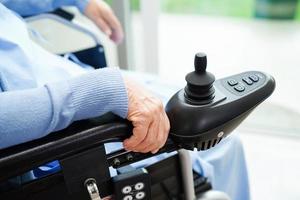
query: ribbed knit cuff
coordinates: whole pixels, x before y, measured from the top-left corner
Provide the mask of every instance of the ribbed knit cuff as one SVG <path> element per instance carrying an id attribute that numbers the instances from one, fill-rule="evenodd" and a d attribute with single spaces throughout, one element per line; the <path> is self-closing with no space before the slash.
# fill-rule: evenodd
<path id="1" fill-rule="evenodd" d="M 82 13 L 84 13 L 85 9 L 88 4 L 90 0 L 75 0 L 75 3 L 77 7 L 80 11 Z"/>
<path id="2" fill-rule="evenodd" d="M 127 93 L 122 76 L 117 68 L 105 68 L 103 69 L 95 70 L 81 76 L 69 80 L 69 84 L 72 94 L 72 104 L 75 108 L 75 112 L 74 120 L 79 120 L 98 116 L 108 112 L 112 112 L 117 115 L 123 118 L 127 117 L 128 107 L 128 100 Z"/>

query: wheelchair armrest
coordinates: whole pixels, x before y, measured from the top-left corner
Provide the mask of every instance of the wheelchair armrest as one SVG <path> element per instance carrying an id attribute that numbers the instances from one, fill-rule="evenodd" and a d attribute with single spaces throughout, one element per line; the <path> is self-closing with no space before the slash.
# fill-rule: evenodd
<path id="1" fill-rule="evenodd" d="M 61 159 L 71 154 L 77 153 L 89 148 L 109 142 L 120 141 L 124 139 L 130 135 L 132 130 L 132 125 L 128 121 L 115 116 L 111 114 L 109 114 L 98 118 L 76 122 L 71 125 L 67 128 L 58 132 L 50 134 L 46 137 L 33 141 L 4 149 L 0 151 L 0 175 L 0 182 L 21 174 L 48 162 Z"/>

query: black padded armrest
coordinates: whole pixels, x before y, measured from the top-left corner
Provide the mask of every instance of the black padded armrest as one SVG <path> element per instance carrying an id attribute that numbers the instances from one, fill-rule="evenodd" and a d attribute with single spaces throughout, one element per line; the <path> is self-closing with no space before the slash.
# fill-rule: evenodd
<path id="1" fill-rule="evenodd" d="M 48 13 L 53 14 L 59 16 L 66 20 L 71 21 L 75 18 L 75 15 L 72 13 L 65 10 L 61 8 L 59 8 L 51 12 Z M 34 16 L 35 15 L 28 15 L 24 16 L 21 17 L 26 18 Z"/>
<path id="2" fill-rule="evenodd" d="M 13 177 L 30 170 L 50 161 L 62 159 L 67 156 L 104 143 L 116 141 L 120 141 L 128 137 L 132 131 L 132 126 L 128 121 L 110 114 L 98 118 L 76 122 L 64 130 L 51 134 L 46 137 L 30 142 L 11 147 L 6 149 L 0 150 L 0 182 L 4 181 L 11 177 Z"/>
<path id="3" fill-rule="evenodd" d="M 59 8 L 55 10 L 49 13 L 51 13 L 57 15 L 69 21 L 72 21 L 75 17 L 76 16 L 72 13 L 65 10 L 61 8 Z"/>

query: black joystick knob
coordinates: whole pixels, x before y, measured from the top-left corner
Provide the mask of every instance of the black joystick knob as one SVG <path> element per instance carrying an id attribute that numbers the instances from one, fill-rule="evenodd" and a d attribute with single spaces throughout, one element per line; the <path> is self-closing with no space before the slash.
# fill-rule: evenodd
<path id="1" fill-rule="evenodd" d="M 207 63 L 207 58 L 206 54 L 202 53 L 196 53 L 194 63 L 195 71 L 188 74 L 187 74 L 185 78 L 187 82 L 187 86 L 185 88 L 185 96 L 187 101 L 193 104 L 207 104 L 211 102 L 214 98 L 214 93 L 215 91 L 213 85 L 215 79 L 214 75 L 206 71 Z"/>

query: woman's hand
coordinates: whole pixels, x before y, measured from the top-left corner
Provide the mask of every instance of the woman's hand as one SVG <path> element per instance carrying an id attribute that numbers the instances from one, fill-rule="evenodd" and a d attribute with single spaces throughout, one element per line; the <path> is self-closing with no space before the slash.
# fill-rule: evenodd
<path id="1" fill-rule="evenodd" d="M 141 87 L 136 83 L 130 80 L 125 79 L 125 83 L 127 90 L 129 101 L 128 110 L 128 114 L 127 119 L 132 122 L 133 126 L 133 134 L 130 138 L 125 140 L 123 144 L 124 144 L 125 149 L 137 152 L 147 153 L 148 152 L 156 153 L 166 142 L 169 133 L 170 125 L 169 120 L 165 112 L 162 102 L 145 89 Z"/>
<path id="2" fill-rule="evenodd" d="M 84 14 L 94 22 L 111 40 L 118 44 L 122 42 L 124 35 L 122 27 L 119 21 L 110 7 L 107 3 L 101 0 L 90 0 L 88 4 L 85 9 Z"/>

